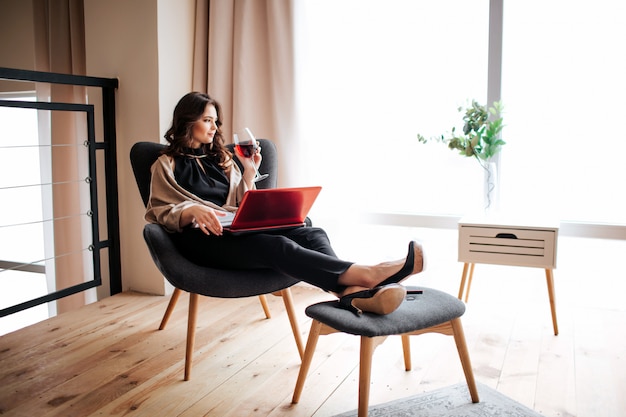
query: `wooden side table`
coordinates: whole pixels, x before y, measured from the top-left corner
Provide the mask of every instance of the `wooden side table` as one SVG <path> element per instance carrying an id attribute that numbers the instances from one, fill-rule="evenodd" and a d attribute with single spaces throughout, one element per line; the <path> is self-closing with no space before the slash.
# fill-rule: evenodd
<path id="1" fill-rule="evenodd" d="M 556 262 L 558 231 L 559 227 L 558 222 L 529 222 L 499 218 L 491 217 L 464 217 L 459 222 L 459 237 L 458 260 L 464 264 L 458 298 L 462 299 L 465 292 L 465 302 L 467 302 L 475 265 L 477 263 L 544 268 L 546 277 L 554 332 L 558 336 L 558 328 L 555 301 L 555 295 L 553 271 L 556 267 Z"/>

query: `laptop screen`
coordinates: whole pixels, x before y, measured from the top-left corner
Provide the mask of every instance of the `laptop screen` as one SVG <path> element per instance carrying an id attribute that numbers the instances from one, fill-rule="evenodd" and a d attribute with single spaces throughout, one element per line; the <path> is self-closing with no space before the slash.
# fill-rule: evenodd
<path id="1" fill-rule="evenodd" d="M 254 229 L 303 224 L 315 200 L 321 191 L 321 187 L 300 187 L 298 188 L 284 188 L 253 190 L 246 192 L 230 226 L 230 230 Z"/>

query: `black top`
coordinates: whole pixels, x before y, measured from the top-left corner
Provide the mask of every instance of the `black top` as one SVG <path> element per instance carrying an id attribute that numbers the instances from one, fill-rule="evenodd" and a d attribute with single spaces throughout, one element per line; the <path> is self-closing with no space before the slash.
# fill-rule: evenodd
<path id="1" fill-rule="evenodd" d="M 224 171 L 213 157 L 204 153 L 201 148 L 196 149 L 190 148 L 183 148 L 183 154 L 174 156 L 175 163 L 174 176 L 179 185 L 188 191 L 203 199 L 211 202 L 222 207 L 226 202 L 229 190 L 229 181 Z"/>

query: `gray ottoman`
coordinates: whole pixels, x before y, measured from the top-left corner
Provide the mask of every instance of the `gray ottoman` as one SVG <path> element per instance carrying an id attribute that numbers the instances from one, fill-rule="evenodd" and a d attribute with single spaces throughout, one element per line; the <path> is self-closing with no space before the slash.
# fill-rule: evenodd
<path id="1" fill-rule="evenodd" d="M 435 332 L 454 337 L 473 403 L 479 402 L 478 395 L 460 317 L 465 313 L 465 304 L 457 298 L 439 290 L 419 287 L 406 287 L 409 292 L 405 300 L 397 310 L 387 315 L 380 315 L 365 313 L 359 316 L 350 311 L 340 308 L 337 301 L 329 301 L 317 303 L 306 308 L 305 313 L 313 319 L 301 367 L 293 396 L 292 403 L 298 402 L 307 376 L 319 336 L 339 332 L 361 336 L 358 416 L 363 417 L 368 415 L 368 406 L 372 355 L 375 349 L 390 335 L 401 335 L 406 371 L 411 370 L 410 345 L 409 336 Z"/>

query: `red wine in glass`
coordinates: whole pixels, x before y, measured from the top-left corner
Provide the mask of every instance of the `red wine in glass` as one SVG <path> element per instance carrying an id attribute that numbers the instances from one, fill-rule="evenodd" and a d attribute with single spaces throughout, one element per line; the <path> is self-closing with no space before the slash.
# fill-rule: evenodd
<path id="1" fill-rule="evenodd" d="M 240 143 L 236 145 L 236 151 L 243 157 L 247 158 L 251 158 L 254 154 L 257 148 L 256 144 L 249 142 L 243 142 L 245 143 L 240 142 Z"/>
<path id="2" fill-rule="evenodd" d="M 245 158 L 253 158 L 255 154 L 258 150 L 257 140 L 252 133 L 249 128 L 245 128 L 242 132 L 233 134 L 234 139 L 235 149 L 237 154 Z M 257 182 L 267 178 L 270 174 L 259 174 L 255 164 L 253 163 L 255 174 L 254 181 Z"/>

